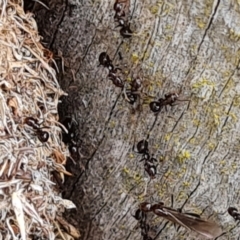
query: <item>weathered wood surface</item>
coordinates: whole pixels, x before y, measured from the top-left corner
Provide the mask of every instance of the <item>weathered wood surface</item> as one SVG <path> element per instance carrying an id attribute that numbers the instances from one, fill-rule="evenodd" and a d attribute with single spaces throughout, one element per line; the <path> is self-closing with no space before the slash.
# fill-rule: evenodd
<path id="1" fill-rule="evenodd" d="M 173 195 L 175 209 L 184 206 L 183 211 L 202 213 L 202 217 L 218 222 L 222 226 L 224 234 L 217 239 L 238 239 L 240 229 L 226 211 L 229 206 L 239 207 L 239 167 L 239 112 L 240 94 L 239 72 L 240 2 L 235 0 L 201 1 L 175 1 L 139 0 L 131 1 L 130 9 L 131 17 L 131 26 L 135 34 L 131 39 L 123 40 L 113 20 L 114 13 L 113 8 L 114 1 L 72 1 L 53 1 L 46 2 L 50 10 L 46 10 L 36 3 L 33 9 L 46 45 L 64 59 L 65 72 L 60 74 L 60 81 L 63 87 L 69 94 L 60 108 L 60 116 L 72 115 L 79 123 L 80 158 L 75 165 L 69 167 L 76 177 L 67 180 L 65 197 L 74 200 L 78 210 L 68 213 L 69 221 L 79 226 L 83 239 L 91 240 L 102 239 L 141 239 L 137 221 L 131 216 L 135 211 L 139 203 L 146 200 L 152 202 L 162 201 L 171 206 L 171 196 Z M 107 71 L 98 65 L 98 55 L 105 50 L 123 70 L 124 78 L 139 76 L 143 79 L 145 93 L 158 99 L 168 92 L 181 90 L 181 97 L 191 99 L 190 103 L 184 102 L 167 111 L 163 111 L 155 118 L 148 105 L 144 105 L 141 111 L 133 112 L 130 105 L 124 100 L 120 88 L 116 88 L 107 78 Z M 150 214 L 151 235 L 157 239 L 202 239 L 204 238 L 183 228 L 177 229 L 171 224 Z M 150 152 L 159 160 L 157 178 L 151 182 L 144 171 L 140 156 L 132 151 L 132 146 L 149 135 Z M 122 54 L 124 60 L 119 60 L 118 51 Z"/>

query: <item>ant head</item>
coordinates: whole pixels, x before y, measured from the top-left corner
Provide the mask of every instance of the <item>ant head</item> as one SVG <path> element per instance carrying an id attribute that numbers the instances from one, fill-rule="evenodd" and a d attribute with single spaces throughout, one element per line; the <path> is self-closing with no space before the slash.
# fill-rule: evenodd
<path id="1" fill-rule="evenodd" d="M 148 202 L 144 202 L 140 204 L 139 205 L 139 209 L 145 212 L 150 212 L 151 210 L 152 205 Z"/>

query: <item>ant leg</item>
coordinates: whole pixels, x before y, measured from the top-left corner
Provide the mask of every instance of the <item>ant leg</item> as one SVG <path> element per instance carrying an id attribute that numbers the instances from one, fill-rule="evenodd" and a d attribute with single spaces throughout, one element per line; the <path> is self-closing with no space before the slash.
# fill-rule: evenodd
<path id="1" fill-rule="evenodd" d="M 144 192 L 144 196 L 147 195 L 148 184 L 150 183 L 151 179 L 150 177 L 149 181 L 146 181 L 145 189 Z"/>
<path id="2" fill-rule="evenodd" d="M 130 90 L 126 90 L 125 86 L 127 85 L 125 84 L 124 83 L 123 91 L 123 95 L 125 100 L 129 102 L 131 102 L 127 95 L 127 93 L 128 93 L 132 92 Z"/>
<path id="3" fill-rule="evenodd" d="M 186 101 L 190 102 L 192 100 L 188 99 L 179 99 L 178 97 L 177 101 Z"/>
<path id="4" fill-rule="evenodd" d="M 173 198 L 173 194 L 171 194 L 171 208 L 173 208 L 173 204 L 174 200 Z"/>
<path id="5" fill-rule="evenodd" d="M 143 158 L 138 162 L 141 162 L 145 160 L 146 161 L 147 160 L 144 155 Z"/>
<path id="6" fill-rule="evenodd" d="M 129 0 L 116 0 L 117 3 L 125 3 Z"/>

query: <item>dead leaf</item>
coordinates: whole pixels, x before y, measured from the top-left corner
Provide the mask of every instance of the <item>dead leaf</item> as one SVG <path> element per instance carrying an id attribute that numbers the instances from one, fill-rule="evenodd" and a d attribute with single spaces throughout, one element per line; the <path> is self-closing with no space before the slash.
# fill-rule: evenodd
<path id="1" fill-rule="evenodd" d="M 15 97 L 11 97 L 13 98 L 9 98 L 7 102 L 8 106 L 12 109 L 13 114 L 16 116 L 18 115 L 18 108 L 19 108 L 17 100 Z"/>
<path id="2" fill-rule="evenodd" d="M 68 233 L 75 238 L 79 238 L 81 236 L 79 231 L 72 225 L 70 224 L 62 218 L 57 216 L 56 217 L 57 220 Z"/>

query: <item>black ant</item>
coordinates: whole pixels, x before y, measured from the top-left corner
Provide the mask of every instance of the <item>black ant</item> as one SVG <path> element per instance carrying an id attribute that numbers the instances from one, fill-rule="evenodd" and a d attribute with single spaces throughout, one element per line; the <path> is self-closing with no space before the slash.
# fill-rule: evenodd
<path id="1" fill-rule="evenodd" d="M 28 125 L 34 129 L 38 138 L 41 142 L 47 142 L 49 138 L 49 133 L 46 131 L 41 130 L 40 125 L 38 122 L 38 120 L 32 117 L 27 117 L 26 119 L 25 117 L 24 123 Z"/>
<path id="2" fill-rule="evenodd" d="M 107 68 L 108 68 L 109 71 L 113 71 L 114 69 L 113 64 L 112 66 L 112 61 L 109 56 L 106 52 L 102 52 L 99 56 L 99 60 L 100 64 L 99 66 L 102 65 Z"/>
<path id="3" fill-rule="evenodd" d="M 153 161 L 157 161 L 156 162 L 158 161 L 154 158 L 149 158 L 151 159 L 145 159 L 144 168 L 145 170 L 148 174 L 151 179 L 154 179 L 155 178 L 157 173 L 157 169 L 156 165 L 154 165 Z"/>
<path id="4" fill-rule="evenodd" d="M 146 140 L 141 140 L 141 141 L 137 143 L 137 147 L 138 153 L 142 154 L 143 157 L 142 158 L 140 161 L 145 161 L 144 164 L 144 168 L 145 170 L 148 174 L 151 179 L 154 179 L 156 177 L 157 171 L 157 166 L 153 163 L 158 161 L 155 158 L 151 157 L 150 156 L 148 146 L 148 141 Z"/>
<path id="5" fill-rule="evenodd" d="M 115 68 L 112 63 L 112 61 L 109 56 L 106 52 L 102 52 L 99 56 L 99 61 L 101 66 L 102 65 L 108 69 L 109 70 L 109 74 L 108 75 L 109 79 L 113 82 L 113 84 L 117 87 L 123 88 L 124 84 L 123 80 L 118 76 L 117 77 L 117 72 L 118 70 L 122 71 L 121 70 L 120 68 Z"/>
<path id="6" fill-rule="evenodd" d="M 154 158 L 152 156 L 151 158 L 149 153 L 144 153 L 144 155 L 142 159 L 139 161 L 145 161 L 144 166 L 145 171 L 146 171 L 151 179 L 154 179 L 156 177 L 157 171 L 156 165 L 153 163 L 158 161 Z"/>
<path id="7" fill-rule="evenodd" d="M 139 221 L 141 230 L 141 234 L 143 238 L 143 240 L 152 240 L 152 239 L 148 234 L 150 228 L 149 224 L 146 223 L 147 219 L 147 214 L 143 211 L 139 209 L 137 209 L 135 215 L 131 215 L 138 221 Z"/>
<path id="8" fill-rule="evenodd" d="M 151 111 L 153 111 L 155 113 L 159 113 L 165 105 L 165 109 L 167 110 L 167 105 L 173 106 L 176 105 L 176 101 L 190 101 L 188 100 L 179 99 L 179 97 L 178 93 L 172 92 L 174 93 L 169 93 L 164 95 L 165 98 L 161 98 L 157 101 L 154 101 L 150 103 L 150 107 Z"/>
<path id="9" fill-rule="evenodd" d="M 124 10 L 126 1 L 123 1 L 117 0 L 114 5 L 114 9 L 115 11 L 116 12 L 114 17 L 115 21 L 117 21 L 119 25 L 116 27 L 121 27 L 120 32 L 121 36 L 125 38 L 129 38 L 131 37 L 133 32 L 132 31 L 130 28 L 130 24 L 122 18 L 126 15 Z"/>
<path id="10" fill-rule="evenodd" d="M 228 209 L 228 213 L 236 220 L 240 220 L 240 212 L 239 214 L 237 209 L 233 207 L 229 207 Z"/>

